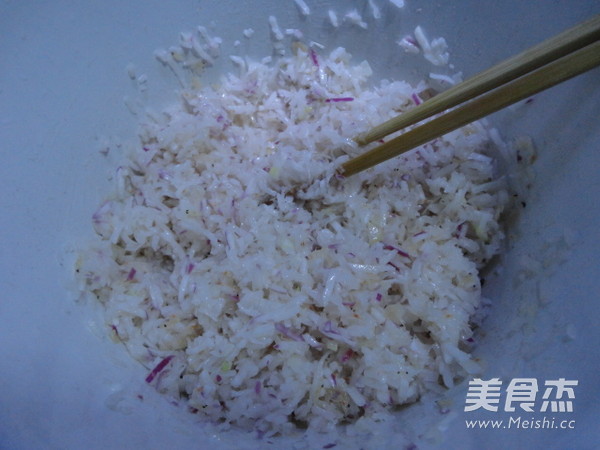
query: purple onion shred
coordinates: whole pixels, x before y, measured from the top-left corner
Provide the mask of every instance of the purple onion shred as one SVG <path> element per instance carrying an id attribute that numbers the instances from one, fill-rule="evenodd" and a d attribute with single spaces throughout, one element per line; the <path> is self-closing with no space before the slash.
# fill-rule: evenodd
<path id="1" fill-rule="evenodd" d="M 394 268 L 397 272 L 400 272 L 401 271 L 399 267 L 395 264 L 391 262 L 388 262 L 387 264 Z"/>
<path id="2" fill-rule="evenodd" d="M 275 329 L 279 332 L 286 337 L 295 341 L 302 342 L 304 341 L 303 337 L 300 335 L 292 331 L 282 323 L 276 323 L 275 325 Z"/>
<path id="3" fill-rule="evenodd" d="M 340 334 L 339 332 L 333 329 L 331 321 L 327 321 L 324 325 L 322 330 L 324 333 L 335 334 Z"/>
<path id="4" fill-rule="evenodd" d="M 354 100 L 354 98 L 352 97 L 336 97 L 334 98 L 328 98 L 324 101 L 327 103 L 334 102 L 349 102 Z"/>
<path id="5" fill-rule="evenodd" d="M 132 267 L 128 274 L 127 279 L 127 281 L 132 281 L 134 278 L 136 274 L 136 269 Z"/>
<path id="6" fill-rule="evenodd" d="M 310 49 L 310 56 L 313 63 L 318 69 L 319 66 L 318 57 L 316 51 L 315 53 L 314 49 Z"/>
<path id="7" fill-rule="evenodd" d="M 156 366 L 149 374 L 146 378 L 145 380 L 147 383 L 151 383 L 154 379 L 167 365 L 173 358 L 175 356 L 171 355 L 165 358 L 160 362 L 156 365 Z"/>
<path id="8" fill-rule="evenodd" d="M 342 356 L 341 358 L 341 362 L 344 363 L 351 359 L 353 357 L 354 353 L 352 349 L 348 349 Z"/>
<path id="9" fill-rule="evenodd" d="M 405 252 L 398 248 L 391 245 L 386 244 L 383 248 L 386 250 L 392 250 L 397 252 L 397 254 L 406 258 L 411 258 L 409 254 Z"/>

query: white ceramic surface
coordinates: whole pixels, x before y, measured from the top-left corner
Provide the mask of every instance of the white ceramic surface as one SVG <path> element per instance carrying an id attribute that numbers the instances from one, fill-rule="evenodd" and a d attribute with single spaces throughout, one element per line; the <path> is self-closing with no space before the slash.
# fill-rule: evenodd
<path id="1" fill-rule="evenodd" d="M 359 60 L 368 57 L 378 76 L 418 78 L 432 68 L 417 58 L 403 54 L 394 42 L 420 23 L 431 36 L 446 36 L 455 69 L 471 74 L 600 11 L 597 1 L 488 1 L 467 0 L 451 2 L 408 0 L 401 11 L 386 0 L 375 0 L 385 17 L 375 22 L 370 16 L 368 2 L 306 0 L 313 12 L 304 18 L 292 0 L 238 0 L 32 1 L 0 0 L 0 299 L 0 449 L 62 448 L 259 448 L 259 444 L 240 431 L 218 436 L 160 398 L 143 381 L 146 372 L 104 336 L 98 312 L 74 303 L 69 287 L 74 250 L 91 236 L 90 215 L 109 190 L 116 150 L 104 158 L 99 151 L 105 144 L 134 138 L 135 120 L 122 101 L 137 95 L 125 69 L 130 62 L 149 78 L 149 101 L 158 107 L 174 100 L 175 82 L 171 74 L 153 59 L 153 50 L 176 43 L 179 32 L 207 24 L 224 39 L 223 55 L 249 52 L 259 57 L 270 53 L 267 14 L 277 15 L 282 28 L 299 27 L 307 37 L 328 46 L 345 45 Z M 598 69 L 540 95 L 530 105 L 492 117 L 507 140 L 523 134 L 532 136 L 538 148 L 537 175 L 528 203 L 514 229 L 503 271 L 486 285 L 493 304 L 477 354 L 486 362 L 485 378 L 578 379 L 573 413 L 553 414 L 575 420 L 575 430 L 466 430 L 465 419 L 506 419 L 504 413 L 464 412 L 465 384 L 448 393 L 450 413 L 442 414 L 429 403 L 403 410 L 394 430 L 376 430 L 377 434 L 364 448 L 399 447 L 413 441 L 421 448 L 597 448 L 600 444 L 597 419 L 600 415 L 599 302 L 600 289 L 599 252 L 600 76 Z M 370 23 L 367 31 L 345 25 L 334 31 L 327 25 L 326 10 L 330 7 L 343 14 L 355 6 Z M 531 280 L 520 280 L 523 259 L 528 257 L 552 262 Z M 226 56 L 209 76 L 231 67 Z M 250 42 L 241 31 L 251 26 L 257 32 Z M 270 448 L 290 448 L 288 440 L 278 440 Z M 569 246 L 564 252 L 555 251 L 566 238 Z M 232 47 L 237 38 L 243 43 L 238 49 Z"/>

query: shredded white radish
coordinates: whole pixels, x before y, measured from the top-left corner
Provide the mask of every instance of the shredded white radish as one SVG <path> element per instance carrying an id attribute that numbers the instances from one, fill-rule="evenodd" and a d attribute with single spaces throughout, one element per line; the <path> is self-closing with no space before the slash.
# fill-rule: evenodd
<path id="1" fill-rule="evenodd" d="M 413 402 L 442 379 L 445 386 L 478 369 L 466 350 L 472 333 L 470 320 L 482 299 L 478 271 L 499 251 L 503 236 L 499 220 L 508 198 L 505 182 L 496 174 L 493 146 L 483 125 L 475 123 L 346 180 L 335 174 L 341 163 L 360 151 L 350 138 L 414 106 L 418 93 L 428 88 L 425 81 L 413 86 L 401 80 L 370 86 L 371 69 L 366 61 L 356 65 L 342 47 L 327 54 L 298 45 L 293 56 L 260 62 L 232 56 L 240 74 L 227 74 L 217 86 L 184 90 L 179 103 L 141 122 L 141 142 L 117 172 L 118 190 L 92 217 L 99 240 L 82 254 L 78 266 L 83 290 L 104 304 L 109 330 L 149 371 L 147 381 L 168 396 L 186 401 L 191 410 L 213 421 L 221 421 L 268 434 L 289 432 L 301 423 L 317 430 L 362 417 L 376 417 L 395 405 Z M 220 42 L 204 34 L 203 45 L 193 34 L 182 39 L 202 59 L 214 58 Z M 274 17 L 269 19 L 274 39 L 284 38 Z M 170 55 L 160 51 L 156 56 L 172 65 Z"/>

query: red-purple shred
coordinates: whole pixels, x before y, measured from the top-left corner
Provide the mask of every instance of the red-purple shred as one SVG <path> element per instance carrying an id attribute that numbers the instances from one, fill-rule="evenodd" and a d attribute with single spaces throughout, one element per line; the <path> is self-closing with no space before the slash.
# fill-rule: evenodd
<path id="1" fill-rule="evenodd" d="M 339 332 L 333 329 L 331 321 L 326 321 L 322 329 L 322 330 L 324 333 L 335 334 L 339 334 Z"/>
<path id="2" fill-rule="evenodd" d="M 398 272 L 400 272 L 401 271 L 399 267 L 395 264 L 391 262 L 386 263 L 391 266 Z"/>
<path id="3" fill-rule="evenodd" d="M 132 267 L 128 274 L 127 279 L 127 281 L 132 281 L 134 278 L 136 274 L 136 269 Z"/>
<path id="4" fill-rule="evenodd" d="M 149 373 L 145 380 L 147 383 L 151 383 L 154 379 L 167 365 L 173 358 L 175 356 L 171 355 L 165 358 L 157 364 L 155 368 Z"/>
<path id="5" fill-rule="evenodd" d="M 310 49 L 310 56 L 313 63 L 318 69 L 319 66 L 318 57 L 316 51 L 315 53 L 314 49 Z"/>
<path id="6" fill-rule="evenodd" d="M 256 381 L 254 388 L 254 390 L 257 395 L 260 394 L 261 390 L 261 383 L 260 381 Z"/>
<path id="7" fill-rule="evenodd" d="M 342 363 L 346 362 L 352 358 L 354 354 L 354 353 L 352 349 L 349 349 L 342 355 L 341 360 Z"/>
<path id="8" fill-rule="evenodd" d="M 334 102 L 347 102 L 352 101 L 355 99 L 352 97 L 335 97 L 333 98 L 328 98 L 324 101 L 327 103 Z"/>
<path id="9" fill-rule="evenodd" d="M 328 320 L 328 321 L 324 323 L 322 328 L 321 329 L 322 332 L 326 334 L 335 335 L 341 335 L 341 334 L 338 330 L 334 329 L 332 323 L 331 325 L 331 320 Z"/>
<path id="10" fill-rule="evenodd" d="M 380 302 L 382 299 L 382 295 L 381 293 L 377 293 L 376 296 L 376 301 Z"/>
<path id="11" fill-rule="evenodd" d="M 276 323 L 275 325 L 275 329 L 279 332 L 286 337 L 295 341 L 303 342 L 304 340 L 302 336 L 294 332 L 287 327 L 282 323 Z"/>
<path id="12" fill-rule="evenodd" d="M 187 264 L 186 269 L 186 273 L 189 274 L 192 272 L 195 266 L 194 264 L 190 262 L 190 263 Z"/>
<path id="13" fill-rule="evenodd" d="M 411 95 L 413 101 L 417 106 L 421 104 L 422 102 L 422 101 L 416 93 L 413 93 L 412 96 Z"/>
<path id="14" fill-rule="evenodd" d="M 420 48 L 420 46 L 418 43 L 412 36 L 408 35 L 403 38 L 403 39 L 410 44 L 416 47 Z"/>
<path id="15" fill-rule="evenodd" d="M 104 215 L 109 212 L 109 211 L 111 207 L 111 202 L 107 201 L 102 204 L 92 216 L 92 219 L 95 224 L 99 224 L 103 222 Z"/>
<path id="16" fill-rule="evenodd" d="M 407 253 L 398 248 L 391 245 L 386 244 L 383 248 L 386 250 L 391 250 L 396 251 L 398 255 L 405 257 L 410 259 L 410 255 Z"/>

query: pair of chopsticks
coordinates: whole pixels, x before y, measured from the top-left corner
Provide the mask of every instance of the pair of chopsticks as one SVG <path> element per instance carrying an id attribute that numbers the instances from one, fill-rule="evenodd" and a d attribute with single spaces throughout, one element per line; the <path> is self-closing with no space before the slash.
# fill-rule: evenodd
<path id="1" fill-rule="evenodd" d="M 486 70 L 426 101 L 413 109 L 382 124 L 354 139 L 359 145 L 365 145 L 454 107 L 448 112 L 408 131 L 342 164 L 340 172 L 346 177 L 367 169 L 407 151 L 540 92 L 600 65 L 600 14 Z"/>

